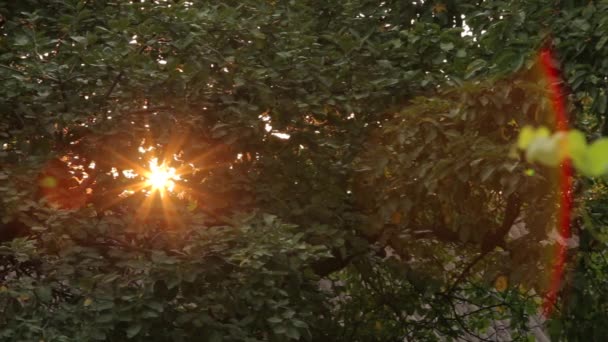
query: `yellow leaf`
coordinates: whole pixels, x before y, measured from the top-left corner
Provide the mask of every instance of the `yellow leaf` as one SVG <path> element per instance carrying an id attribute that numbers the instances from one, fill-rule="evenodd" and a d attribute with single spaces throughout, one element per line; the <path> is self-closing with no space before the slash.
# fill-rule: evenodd
<path id="1" fill-rule="evenodd" d="M 517 147 L 520 149 L 525 149 L 530 145 L 534 138 L 535 133 L 535 129 L 531 126 L 527 126 L 523 127 L 519 134 L 517 143 Z"/>
<path id="2" fill-rule="evenodd" d="M 445 12 L 447 11 L 447 7 L 446 5 L 442 3 L 438 3 L 433 6 L 433 12 L 436 13 L 440 13 Z"/>
<path id="3" fill-rule="evenodd" d="M 503 292 L 507 289 L 508 285 L 508 279 L 506 276 L 502 275 L 496 278 L 495 283 L 494 285 L 496 290 L 499 292 Z"/>
<path id="4" fill-rule="evenodd" d="M 528 148 L 536 139 L 541 138 L 547 138 L 550 136 L 550 132 L 547 127 L 542 126 L 537 129 L 532 126 L 527 125 L 522 128 L 519 134 L 517 143 L 517 147 L 523 150 Z"/>
<path id="5" fill-rule="evenodd" d="M 90 306 L 93 302 L 94 301 L 90 298 L 86 298 L 84 301 L 83 305 L 86 307 Z"/>
<path id="6" fill-rule="evenodd" d="M 8 291 L 8 288 L 5 286 L 0 286 L 0 293 L 3 293 Z"/>
<path id="7" fill-rule="evenodd" d="M 543 138 L 549 137 L 551 134 L 548 128 L 544 126 L 541 126 L 536 130 L 535 135 L 536 137 Z"/>

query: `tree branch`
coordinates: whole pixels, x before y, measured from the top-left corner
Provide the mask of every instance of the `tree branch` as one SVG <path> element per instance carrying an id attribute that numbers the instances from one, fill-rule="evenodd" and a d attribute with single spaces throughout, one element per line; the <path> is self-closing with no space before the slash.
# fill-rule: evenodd
<path id="1" fill-rule="evenodd" d="M 474 258 L 464 269 L 448 289 L 446 294 L 451 294 L 470 272 L 474 266 L 497 247 L 504 244 L 504 239 L 513 225 L 519 215 L 521 206 L 521 200 L 517 194 L 513 194 L 508 197 L 503 221 L 499 229 L 495 232 L 484 237 L 481 254 Z"/>
<path id="2" fill-rule="evenodd" d="M 104 96 L 103 101 L 106 102 L 109 98 L 124 75 L 125 73 L 124 69 L 122 69 L 118 74 L 114 80 L 110 87 L 106 92 Z M 145 49 L 148 46 L 144 43 L 141 48 L 137 51 L 137 54 L 141 54 Z"/>
<path id="3" fill-rule="evenodd" d="M 104 102 L 108 100 L 112 93 L 115 89 L 119 81 L 120 81 L 124 74 L 124 70 L 121 70 L 118 74 L 109 88 L 106 92 L 103 98 Z"/>

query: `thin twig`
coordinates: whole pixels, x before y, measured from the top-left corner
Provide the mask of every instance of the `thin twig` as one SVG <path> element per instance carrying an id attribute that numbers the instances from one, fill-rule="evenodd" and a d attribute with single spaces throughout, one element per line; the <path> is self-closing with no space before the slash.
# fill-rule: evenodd
<path id="1" fill-rule="evenodd" d="M 118 74 L 104 96 L 103 100 L 104 100 L 105 103 L 109 98 L 112 93 L 115 89 L 117 85 L 125 74 L 125 70 L 123 68 Z M 137 51 L 138 56 L 140 54 L 146 49 L 147 45 L 143 43 L 142 47 Z"/>
<path id="2" fill-rule="evenodd" d="M 458 314 L 455 307 L 452 302 L 451 304 L 450 302 L 450 306 L 454 315 L 454 319 L 457 323 L 463 330 L 465 333 L 475 338 L 479 341 L 484 341 L 491 342 L 492 340 L 481 336 L 470 330 L 462 319 L 463 316 L 458 315 Z"/>
<path id="3" fill-rule="evenodd" d="M 60 93 L 64 106 L 64 111 L 65 113 L 69 113 L 70 112 L 70 108 L 67 100 L 67 96 L 64 82 L 59 79 L 59 83 L 58 81 Z"/>
<path id="4" fill-rule="evenodd" d="M 0 68 L 1 68 L 17 73 L 21 75 L 26 75 L 25 72 L 19 70 L 9 66 L 2 64 L 0 64 Z"/>
<path id="5" fill-rule="evenodd" d="M 103 99 L 105 103 L 109 98 L 112 93 L 116 87 L 119 81 L 120 81 L 124 74 L 124 70 L 121 70 L 116 77 L 110 87 L 105 94 Z"/>
<path id="6" fill-rule="evenodd" d="M 448 289 L 445 294 L 448 295 L 452 293 L 457 287 L 461 281 L 463 281 L 466 276 L 468 276 L 472 268 L 483 259 L 486 255 L 490 253 L 489 249 L 488 251 L 485 251 L 480 254 L 469 263 L 467 265 L 464 269 L 459 275 L 453 283 Z"/>

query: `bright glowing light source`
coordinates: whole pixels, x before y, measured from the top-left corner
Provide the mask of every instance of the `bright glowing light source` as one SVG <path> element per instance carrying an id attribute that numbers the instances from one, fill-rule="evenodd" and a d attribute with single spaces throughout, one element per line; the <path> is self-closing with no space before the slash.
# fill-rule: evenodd
<path id="1" fill-rule="evenodd" d="M 154 147 L 152 146 L 145 147 L 142 145 L 141 144 L 138 148 L 138 152 L 142 154 L 146 154 L 144 153 L 154 150 Z M 144 142 L 143 142 L 141 143 L 146 143 Z"/>
<path id="2" fill-rule="evenodd" d="M 113 178 L 117 178 L 119 175 L 117 168 L 113 167 L 112 166 L 110 173 L 113 177 Z"/>
<path id="3" fill-rule="evenodd" d="M 128 170 L 124 170 L 122 171 L 123 175 L 127 178 L 136 178 L 138 176 L 136 172 L 134 170 L 130 169 Z"/>
<path id="4" fill-rule="evenodd" d="M 285 140 L 290 139 L 290 134 L 278 132 L 275 132 L 270 134 L 272 135 L 280 139 L 281 139 Z"/>
<path id="5" fill-rule="evenodd" d="M 166 166 L 164 163 L 159 166 L 157 158 L 152 158 L 149 163 L 149 171 L 146 176 L 147 180 L 146 182 L 150 188 L 154 191 L 164 192 L 165 190 L 171 192 L 172 192 L 175 187 L 175 180 L 179 180 L 181 179 L 179 175 L 177 175 L 175 168 Z"/>
<path id="6" fill-rule="evenodd" d="M 118 197 L 123 198 L 129 197 L 135 193 L 135 191 L 131 190 L 123 190 L 118 196 Z"/>

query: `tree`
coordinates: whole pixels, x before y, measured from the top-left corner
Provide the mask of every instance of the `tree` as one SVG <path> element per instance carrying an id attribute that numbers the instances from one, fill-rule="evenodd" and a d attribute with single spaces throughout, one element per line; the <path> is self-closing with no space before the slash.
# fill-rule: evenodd
<path id="1" fill-rule="evenodd" d="M 549 5 L 540 1 L 434 1 L 416 2 L 355 0 L 324 3 L 312 1 L 44 1 L 30 0 L 1 4 L 4 37 L 0 43 L 0 109 L 2 228 L 0 306 L 1 338 L 15 341 L 132 340 L 187 341 L 195 337 L 210 341 L 305 340 L 366 341 L 464 339 L 526 339 L 535 332 L 531 323 L 550 284 L 551 254 L 556 242 L 549 238 L 558 208 L 553 170 L 510 154 L 520 128 L 527 124 L 551 124 L 552 118 L 546 83 L 535 62 L 538 49 L 551 45 L 559 59 L 555 61 L 571 90 L 570 103 L 584 113 L 580 125 L 591 137 L 604 123 L 606 97 L 603 91 L 604 4 L 568 2 Z M 560 321 L 580 316 L 567 301 L 564 313 L 553 317 L 554 335 L 562 334 Z M 574 323 L 566 328 L 571 340 L 583 334 Z M 603 267 L 598 252 L 582 259 Z M 574 268 L 578 255 L 573 253 L 567 267 Z M 576 234 L 594 241 L 584 228 Z M 564 25 L 574 17 L 577 25 Z"/>

